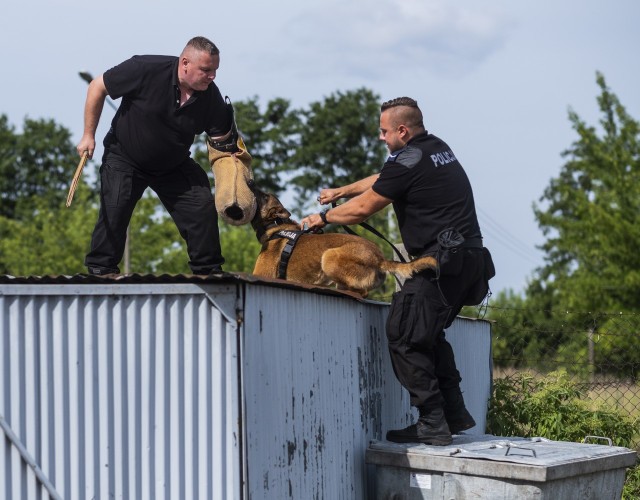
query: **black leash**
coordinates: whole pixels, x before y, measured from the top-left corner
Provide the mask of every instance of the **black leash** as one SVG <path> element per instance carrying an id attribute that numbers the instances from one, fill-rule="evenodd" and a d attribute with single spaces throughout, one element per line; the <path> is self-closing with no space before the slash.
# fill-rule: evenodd
<path id="1" fill-rule="evenodd" d="M 381 233 L 366 222 L 362 222 L 357 224 L 382 239 L 389 244 L 401 262 L 407 262 L 405 258 L 395 245 L 391 242 Z M 349 226 L 345 225 L 340 226 L 348 233 L 353 235 L 357 235 Z M 332 207 L 334 208 L 338 205 L 334 202 L 332 202 Z"/>

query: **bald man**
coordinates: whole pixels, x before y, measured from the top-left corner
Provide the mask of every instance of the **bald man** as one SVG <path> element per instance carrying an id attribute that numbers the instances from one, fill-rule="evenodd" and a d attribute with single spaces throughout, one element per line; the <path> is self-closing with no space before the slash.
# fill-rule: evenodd
<path id="1" fill-rule="evenodd" d="M 220 64 L 220 52 L 213 42 L 203 37 L 195 37 L 188 42 L 180 56 L 145 55 L 135 56 L 108 70 L 90 83 L 84 110 L 84 133 L 77 147 L 78 153 L 92 156 L 95 149 L 95 135 L 106 96 L 122 100 L 104 140 L 104 153 L 100 170 L 101 186 L 99 216 L 92 235 L 91 248 L 85 259 L 88 272 L 95 275 L 119 273 L 118 265 L 123 256 L 127 230 L 134 208 L 148 186 L 153 189 L 173 219 L 187 246 L 190 268 L 195 275 L 221 272 L 224 260 L 221 252 L 216 210 L 207 173 L 189 155 L 196 135 L 206 132 L 213 146 L 219 149 L 233 151 L 237 137 L 231 104 L 225 101 L 214 81 Z"/>

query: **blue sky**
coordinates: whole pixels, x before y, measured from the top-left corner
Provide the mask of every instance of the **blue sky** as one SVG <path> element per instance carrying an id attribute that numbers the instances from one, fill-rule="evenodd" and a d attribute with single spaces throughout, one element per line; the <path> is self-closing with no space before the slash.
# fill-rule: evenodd
<path id="1" fill-rule="evenodd" d="M 640 46 L 640 3 L 635 0 L 582 0 L 519 2 L 504 0 L 471 1 L 419 0 L 338 0 L 213 2 L 113 0 L 105 4 L 76 0 L 37 0 L 6 5 L 0 23 L 0 54 L 4 62 L 1 110 L 19 130 L 24 118 L 52 118 L 72 131 L 74 143 L 80 140 L 86 85 L 77 75 L 82 69 L 97 75 L 134 54 L 178 54 L 191 36 L 202 35 L 211 38 L 221 49 L 221 67 L 216 81 L 222 92 L 237 101 L 257 95 L 263 104 L 274 97 L 286 97 L 297 108 L 336 92 L 368 87 L 385 100 L 405 94 L 419 100 L 428 129 L 448 142 L 464 166 L 472 182 L 485 242 L 493 253 L 498 275 L 491 281 L 494 292 L 508 288 L 521 292 L 535 268 L 543 264 L 543 255 L 535 248 L 545 240 L 533 217 L 532 207 L 564 163 L 561 154 L 576 138 L 567 117 L 569 107 L 594 126 L 598 121 L 596 71 L 602 72 L 633 118 L 640 119 L 640 68 L 637 51 Z M 113 113 L 107 106 L 96 138 L 101 141 Z"/>

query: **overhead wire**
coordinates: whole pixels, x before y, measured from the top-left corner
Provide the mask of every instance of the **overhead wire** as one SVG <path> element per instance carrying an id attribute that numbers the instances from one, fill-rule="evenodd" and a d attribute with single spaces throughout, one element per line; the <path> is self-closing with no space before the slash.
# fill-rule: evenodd
<path id="1" fill-rule="evenodd" d="M 495 220 L 486 212 L 477 206 L 476 208 L 481 220 L 481 229 L 483 233 L 489 236 L 508 250 L 536 266 L 540 264 L 540 256 L 533 250 L 531 246 L 515 236 Z"/>

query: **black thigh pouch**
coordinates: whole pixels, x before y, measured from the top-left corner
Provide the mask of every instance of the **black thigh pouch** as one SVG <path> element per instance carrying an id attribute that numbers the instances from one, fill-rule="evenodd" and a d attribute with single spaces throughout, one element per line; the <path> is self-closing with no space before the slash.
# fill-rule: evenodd
<path id="1" fill-rule="evenodd" d="M 425 276 L 419 275 L 406 282 L 402 290 L 394 294 L 386 324 L 386 332 L 389 343 L 402 343 L 417 348 L 432 348 L 438 336 L 443 330 L 452 309 L 446 305 L 436 283 Z"/>
<path id="2" fill-rule="evenodd" d="M 438 276 L 458 276 L 462 271 L 464 261 L 463 246 L 465 239 L 455 228 L 447 228 L 439 233 L 437 238 L 438 244 L 437 250 Z"/>

